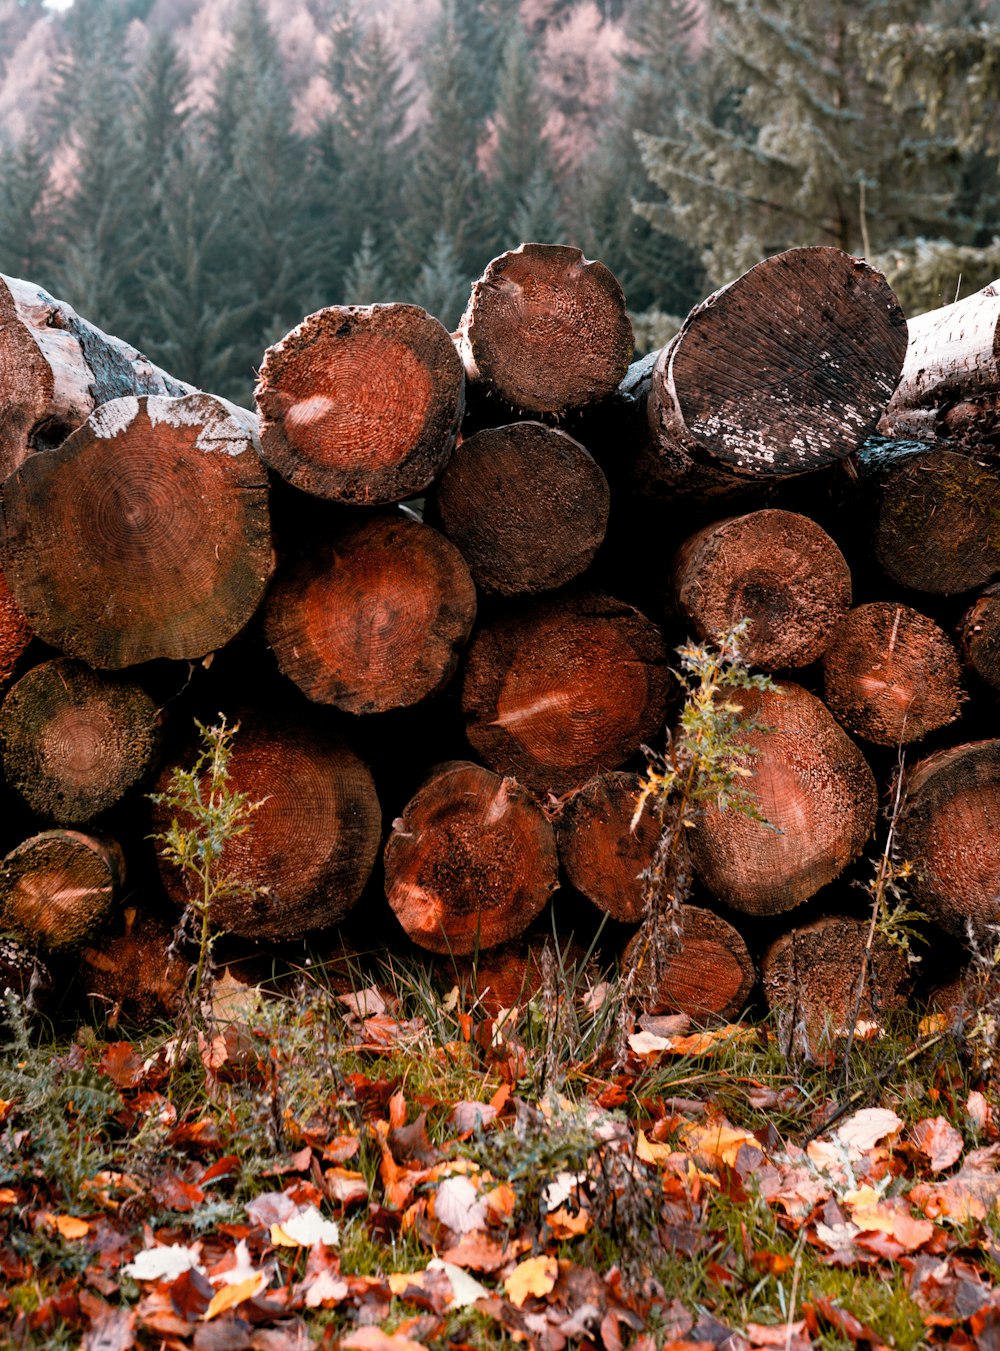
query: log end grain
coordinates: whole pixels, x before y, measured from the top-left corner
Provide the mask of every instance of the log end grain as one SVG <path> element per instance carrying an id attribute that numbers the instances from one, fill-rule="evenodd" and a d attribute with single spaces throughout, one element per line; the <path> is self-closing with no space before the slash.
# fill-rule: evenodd
<path id="1" fill-rule="evenodd" d="M 86 993 L 105 1021 L 114 1026 L 121 1013 L 145 1026 L 156 1020 L 175 1017 L 181 1006 L 187 984 L 188 965 L 172 951 L 172 930 L 161 918 L 130 907 L 125 908 L 121 926 L 100 935 L 80 952 L 81 978 Z"/>
<path id="2" fill-rule="evenodd" d="M 638 773 L 611 772 L 595 776 L 566 799 L 554 821 L 560 860 L 570 884 L 614 920 L 633 925 L 644 918 L 646 904 L 641 874 L 651 861 L 660 833 L 660 824 L 646 811 L 631 830 L 641 783 Z"/>
<path id="3" fill-rule="evenodd" d="M 1000 690 L 1000 585 L 994 584 L 983 591 L 963 617 L 960 630 L 960 645 L 966 663 L 973 672 L 994 689 Z"/>
<path id="4" fill-rule="evenodd" d="M 702 907 L 683 905 L 681 918 L 682 930 L 680 951 L 658 959 L 655 979 L 639 983 L 642 1008 L 648 1013 L 683 1012 L 700 1022 L 726 1020 L 737 1016 L 745 1005 L 756 979 L 756 971 L 745 942 L 737 930 L 719 915 Z M 628 944 L 622 958 L 625 971 L 649 960 L 647 935 L 641 928 Z"/>
<path id="5" fill-rule="evenodd" d="M 21 657 L 27 649 L 33 635 L 27 620 L 14 599 L 2 573 L 0 573 L 0 690 L 10 681 Z"/>
<path id="6" fill-rule="evenodd" d="M 124 859 L 118 844 L 75 831 L 53 830 L 31 837 L 6 855 L 0 867 L 0 930 L 51 953 L 76 950 L 100 930 L 110 913 L 124 878 Z"/>

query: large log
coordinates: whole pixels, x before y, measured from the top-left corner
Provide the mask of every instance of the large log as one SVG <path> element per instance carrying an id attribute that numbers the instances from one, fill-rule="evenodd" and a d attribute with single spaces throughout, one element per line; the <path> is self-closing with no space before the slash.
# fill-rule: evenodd
<path id="1" fill-rule="evenodd" d="M 442 533 L 397 512 L 345 526 L 278 574 L 265 606 L 265 631 L 281 670 L 311 699 L 358 715 L 411 706 L 444 687 L 456 668 L 459 652 L 469 637 L 476 614 L 476 591 L 461 553 Z"/>
<path id="2" fill-rule="evenodd" d="M 675 564 L 673 585 L 676 602 L 701 639 L 716 640 L 743 620 L 751 621 L 740 650 L 747 663 L 770 671 L 809 665 L 822 654 L 837 623 L 851 604 L 851 574 L 840 550 L 827 533 L 808 517 L 790 511 L 767 509 L 720 521 L 696 533 L 681 546 Z"/>
<path id="3" fill-rule="evenodd" d="M 220 874 L 232 878 L 238 886 L 212 906 L 211 923 L 220 930 L 260 941 L 286 941 L 340 922 L 356 904 L 373 868 L 380 840 L 381 812 L 370 771 L 323 719 L 257 713 L 245 716 L 234 739 L 229 765 L 229 785 L 262 805 L 248 817 L 247 830 L 227 840 L 218 865 Z M 169 896 L 181 906 L 197 898 L 194 883 L 160 854 L 160 873 Z M 153 829 L 158 835 L 168 829 L 172 818 L 162 802 L 154 807 Z M 174 766 L 167 765 L 158 780 L 158 794 L 166 790 Z M 180 825 L 190 827 L 190 819 L 180 814 Z"/>
<path id="4" fill-rule="evenodd" d="M 195 392 L 193 387 L 163 372 L 129 344 L 107 334 L 77 315 L 73 308 L 29 282 L 0 275 L 0 480 L 21 465 L 32 452 L 57 446 L 100 405 L 116 398 L 146 394 L 178 396 Z"/>
<path id="5" fill-rule="evenodd" d="M 30 626 L 11 594 L 2 572 L 0 572 L 0 689 L 8 683 L 16 670 L 17 664 L 29 645 L 32 637 Z"/>
<path id="6" fill-rule="evenodd" d="M 539 913 L 558 884 L 558 865 L 553 826 L 517 781 L 461 760 L 437 767 L 394 823 L 384 853 L 386 895 L 400 923 L 414 942 L 434 952 L 464 954 L 493 947 L 519 936 Z"/>
<path id="7" fill-rule="evenodd" d="M 137 682 L 101 674 L 72 659 L 61 658 L 34 666 L 10 689 L 0 709 L 0 746 L 5 779 L 39 816 L 67 825 L 84 824 L 111 807 L 152 771 L 162 741 L 157 705 Z"/>
<path id="8" fill-rule="evenodd" d="M 461 695 L 469 739 L 483 760 L 497 772 L 514 774 L 519 781 L 540 792 L 561 792 L 579 785 L 601 770 L 617 768 L 662 726 L 672 685 L 666 648 L 660 630 L 634 607 L 604 595 L 590 593 L 573 596 L 562 595 L 528 602 L 482 626 L 470 645 Z"/>
<path id="9" fill-rule="evenodd" d="M 796 248 L 764 260 L 694 309 L 673 341 L 659 353 L 652 374 L 646 410 L 654 440 L 667 460 L 686 458 L 731 472 L 772 476 L 800 474 L 842 460 L 854 452 L 875 427 L 899 379 L 906 348 L 906 320 L 886 279 L 863 261 L 829 247 Z"/>
<path id="10" fill-rule="evenodd" d="M 933 440 L 939 437 L 956 438 L 974 445 L 995 437 L 1000 427 L 1000 279 L 960 301 L 915 317 L 909 321 L 909 341 L 900 381 L 878 427 L 883 435 Z"/>
<path id="11" fill-rule="evenodd" d="M 188 965 L 173 949 L 171 929 L 161 918 L 128 905 L 118 925 L 104 927 L 80 953 L 80 977 L 87 995 L 106 1024 L 114 1027 L 122 1014 L 143 1024 L 176 1017 L 181 1006 L 188 979 Z"/>
<path id="12" fill-rule="evenodd" d="M 736 811 L 721 811 L 711 804 L 690 834 L 694 867 L 711 894 L 740 911 L 757 914 L 775 914 L 794 908 L 835 878 L 862 850 L 874 827 L 878 803 L 875 780 L 865 758 L 817 697 L 786 681 L 770 691 L 731 689 L 724 693 L 759 725 L 742 739 L 752 753 L 738 758 L 754 775 L 750 785 L 768 826 Z"/>
<path id="13" fill-rule="evenodd" d="M 837 624 L 823 659 L 825 704 L 847 731 L 877 745 L 892 746 L 912 743 L 957 718 L 964 695 L 961 668 L 953 643 L 932 620 L 909 607 L 892 602 L 873 602 L 854 609 Z"/>
<path id="14" fill-rule="evenodd" d="M 637 925 L 644 917 L 646 904 L 642 874 L 651 861 L 660 832 L 660 825 L 651 812 L 643 812 L 633 831 L 632 825 L 641 783 L 639 774 L 618 771 L 596 775 L 563 802 L 554 819 L 560 861 L 571 885 L 614 920 Z"/>
<path id="15" fill-rule="evenodd" d="M 985 585 L 1000 573 L 1000 474 L 990 461 L 941 444 L 931 445 L 916 441 L 895 442 L 872 439 L 859 455 L 859 469 L 875 502 L 874 553 L 885 572 L 897 585 L 937 595 L 955 595 Z"/>
<path id="16" fill-rule="evenodd" d="M 960 627 L 960 645 L 966 664 L 984 681 L 994 689 L 1000 690 L 1000 584 L 993 584 L 983 590 L 964 615 Z"/>
<path id="17" fill-rule="evenodd" d="M 866 968 L 865 951 L 869 934 L 868 922 L 844 916 L 827 916 L 780 936 L 768 948 L 761 961 L 762 982 L 767 1005 L 776 1018 L 779 1044 L 785 1054 L 793 1052 L 808 1060 L 831 1062 L 855 1022 L 884 1026 L 884 1016 L 903 1007 L 910 972 L 904 952 L 876 934 Z"/>
<path id="18" fill-rule="evenodd" d="M 584 446 L 563 432 L 531 421 L 482 430 L 460 443 L 436 486 L 433 500 L 443 529 L 463 553 L 477 586 L 484 592 L 506 596 L 535 593 L 558 587 L 575 578 L 590 564 L 605 535 L 611 498 L 604 473 Z"/>
<path id="19" fill-rule="evenodd" d="M 446 330 L 437 320 L 415 305 L 388 304 L 368 306 L 330 306 L 311 315 L 265 353 L 256 389 L 263 457 L 284 479 L 310 494 L 342 502 L 369 505 L 395 502 L 421 493 L 442 469 L 453 449 L 464 405 L 463 367 Z"/>
<path id="20" fill-rule="evenodd" d="M 942 928 L 962 938 L 971 924 L 975 930 L 1000 922 L 1000 740 L 984 740 L 945 749 L 926 758 L 906 772 L 896 835 L 898 856 L 915 864 L 918 871 L 909 887 L 914 901 Z"/>
<path id="21" fill-rule="evenodd" d="M 685 1013 L 699 1021 L 724 1020 L 737 1016 L 745 1005 L 756 978 L 756 971 L 745 942 L 737 930 L 719 915 L 701 907 L 685 905 L 681 907 L 682 932 L 679 951 L 659 958 L 655 987 L 641 980 L 637 984 L 642 1008 L 651 1013 L 674 1012 Z M 622 958 L 622 968 L 628 972 L 642 959 L 649 940 L 641 928 L 627 946 Z"/>
<path id="22" fill-rule="evenodd" d="M 492 260 L 475 285 L 455 338 L 470 382 L 518 410 L 539 414 L 559 415 L 611 395 L 625 375 L 633 353 L 633 337 L 622 288 L 603 263 L 588 261 L 579 249 L 562 245 L 527 243 Z"/>
<path id="23" fill-rule="evenodd" d="M 3 484 L 3 568 L 10 590 L 38 637 L 97 668 L 118 669 L 157 658 L 199 658 L 228 642 L 246 625 L 262 600 L 273 566 L 266 471 L 259 457 L 253 416 L 208 395 L 196 394 L 177 399 L 153 396 L 116 399 L 104 404 L 56 449 L 30 456 Z"/>
<path id="24" fill-rule="evenodd" d="M 0 930 L 51 953 L 77 949 L 100 930 L 110 914 L 124 879 L 125 863 L 118 843 L 75 831 L 51 830 L 31 837 L 7 854 L 0 865 Z"/>

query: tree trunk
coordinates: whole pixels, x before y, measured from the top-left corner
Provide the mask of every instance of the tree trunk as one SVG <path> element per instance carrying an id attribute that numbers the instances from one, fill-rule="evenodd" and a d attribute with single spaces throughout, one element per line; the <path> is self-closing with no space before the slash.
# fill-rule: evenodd
<path id="1" fill-rule="evenodd" d="M 143 1025 L 175 1017 L 181 1005 L 189 973 L 186 963 L 171 951 L 172 931 L 163 920 L 130 906 L 125 909 L 121 931 L 98 933 L 93 944 L 84 948 L 80 954 L 81 974 L 85 990 L 102 1022 L 114 1027 L 122 1013 Z"/>
<path id="2" fill-rule="evenodd" d="M 327 720 L 257 713 L 247 715 L 234 739 L 229 766 L 229 785 L 262 805 L 249 815 L 246 830 L 227 839 L 218 864 L 218 876 L 234 879 L 232 894 L 221 896 L 211 907 L 211 923 L 219 930 L 260 941 L 287 941 L 340 922 L 356 904 L 371 873 L 380 843 L 381 813 L 370 771 L 328 726 Z M 160 856 L 160 874 L 170 897 L 181 906 L 200 899 L 196 884 Z M 153 831 L 161 833 L 170 827 L 171 814 L 161 802 L 154 809 Z M 166 767 L 159 778 L 158 791 L 165 791 L 174 766 Z M 192 823 L 181 814 L 179 821 L 185 830 Z"/>
<path id="3" fill-rule="evenodd" d="M 783 510 L 762 510 L 716 523 L 698 532 L 681 547 L 675 565 L 673 585 L 677 603 L 701 639 L 717 639 L 744 619 L 751 621 L 740 651 L 748 663 L 770 671 L 809 665 L 823 653 L 835 626 L 851 604 L 851 573 L 838 547 L 820 526 L 806 516 Z"/>
<path id="4" fill-rule="evenodd" d="M 823 659 L 825 701 L 831 712 L 848 732 L 878 745 L 893 746 L 915 742 L 958 717 L 963 695 L 961 666 L 951 640 L 933 621 L 909 607 L 892 602 L 875 602 L 855 608 L 838 623 Z"/>
<path id="5" fill-rule="evenodd" d="M 434 952 L 464 954 L 491 948 L 520 935 L 540 912 L 558 884 L 558 865 L 553 827 L 520 784 L 468 762 L 456 761 L 437 767 L 394 823 L 385 850 L 385 887 L 388 900 L 405 931 L 415 943 Z"/>
<path id="6" fill-rule="evenodd" d="M 459 650 L 467 642 L 476 614 L 476 591 L 462 555 L 442 534 L 397 512 L 347 526 L 279 574 L 265 606 L 265 630 L 281 670 L 311 699 L 360 715 L 411 706 L 445 686 L 456 668 Z"/>
<path id="7" fill-rule="evenodd" d="M 644 917 L 646 906 L 641 872 L 649 865 L 660 833 L 660 825 L 649 812 L 643 812 L 633 832 L 631 828 L 640 787 L 640 776 L 634 773 L 614 772 L 597 775 L 566 799 L 554 821 L 560 860 L 570 884 L 614 920 L 637 925 Z"/>
<path id="8" fill-rule="evenodd" d="M 588 261 L 579 249 L 562 245 L 527 243 L 494 259 L 475 285 L 456 337 L 468 379 L 487 393 L 524 412 L 557 416 L 613 394 L 626 372 L 633 353 L 633 337 L 623 291 L 612 273 L 602 263 Z"/>
<path id="9" fill-rule="evenodd" d="M 778 1039 L 784 1054 L 795 1053 L 810 1061 L 832 1062 L 837 1055 L 836 1044 L 849 1034 L 853 1019 L 882 1025 L 883 1016 L 904 1006 L 909 972 L 905 954 L 877 935 L 871 951 L 871 966 L 861 989 L 869 922 L 843 916 L 826 916 L 781 936 L 766 951 L 761 964 L 763 989 L 769 1009 L 777 1015 Z"/>
<path id="10" fill-rule="evenodd" d="M 0 572 L 0 689 L 8 683 L 16 670 L 17 664 L 27 648 L 33 635 L 26 619 L 11 594 L 2 572 Z"/>
<path id="11" fill-rule="evenodd" d="M 56 450 L 30 457 L 3 484 L 3 568 L 11 591 L 38 637 L 97 668 L 118 669 L 157 658 L 196 659 L 228 642 L 251 618 L 263 597 L 273 566 L 266 471 L 260 460 L 252 416 L 208 395 L 196 394 L 180 399 L 146 396 L 106 402 Z"/>
<path id="12" fill-rule="evenodd" d="M 57 446 L 100 405 L 117 398 L 145 394 L 178 396 L 195 392 L 192 387 L 160 370 L 129 344 L 107 334 L 79 317 L 69 305 L 52 297 L 32 283 L 0 275 L 0 480 L 19 467 L 32 452 Z"/>
<path id="13" fill-rule="evenodd" d="M 67 825 L 84 824 L 115 804 L 152 770 L 162 742 L 157 706 L 139 684 L 102 675 L 71 659 L 62 658 L 32 667 L 8 693 L 0 710 L 0 741 L 5 779 L 39 816 Z"/>
<path id="14" fill-rule="evenodd" d="M 942 446 L 929 447 L 919 442 L 884 442 L 873 439 L 859 456 L 862 475 L 871 485 L 878 508 L 873 534 L 876 558 L 891 580 L 899 585 L 930 594 L 953 595 L 984 586 L 1000 572 L 1000 475 L 988 462 Z"/>
<path id="15" fill-rule="evenodd" d="M 1000 281 L 996 281 L 964 299 L 909 320 L 909 340 L 901 377 L 878 428 L 883 435 L 933 440 L 940 436 L 953 437 L 975 445 L 995 437 L 1000 430 Z"/>
<path id="16" fill-rule="evenodd" d="M 660 960 L 653 989 L 647 981 L 641 1000 L 643 1009 L 649 1013 L 682 1012 L 700 1021 L 729 1019 L 738 1015 L 743 1008 L 756 979 L 755 969 L 744 939 L 733 926 L 712 911 L 685 904 L 682 908 L 683 938 L 680 952 Z M 643 959 L 647 937 L 641 928 L 627 946 L 622 959 L 622 967 L 627 971 Z"/>
<path id="17" fill-rule="evenodd" d="M 882 275 L 862 261 L 829 247 L 796 248 L 763 261 L 696 307 L 655 363 L 647 409 L 653 435 L 665 458 L 687 458 L 745 474 L 773 476 L 800 474 L 846 458 L 855 451 L 877 423 L 898 380 L 906 348 L 906 321 L 893 293 Z"/>
<path id="18" fill-rule="evenodd" d="M 960 643 L 966 663 L 979 677 L 994 689 L 1000 690 L 1000 582 L 986 588 L 976 600 L 963 617 L 960 632 Z"/>
<path id="19" fill-rule="evenodd" d="M 964 939 L 969 924 L 978 930 L 1000 921 L 1000 740 L 986 740 L 941 750 L 918 763 L 905 774 L 903 802 L 897 826 L 898 856 L 914 863 L 919 871 L 911 886 L 914 901 L 942 928 Z"/>
<path id="20" fill-rule="evenodd" d="M 483 626 L 470 645 L 462 695 L 469 740 L 486 763 L 500 773 L 511 773 L 535 791 L 562 792 L 581 784 L 601 770 L 617 768 L 662 726 L 672 683 L 665 644 L 658 628 L 632 606 L 604 595 L 590 594 L 535 600 Z"/>
<path id="21" fill-rule="evenodd" d="M 97 933 L 108 918 L 124 878 L 124 858 L 117 843 L 74 831 L 54 830 L 35 835 L 7 854 L 0 866 L 0 929 L 27 943 L 50 952 L 75 950 Z"/>
<path id="22" fill-rule="evenodd" d="M 607 480 L 590 453 L 569 435 L 535 422 L 524 422 L 478 432 L 460 444 L 436 486 L 434 500 L 443 530 L 463 553 L 477 586 L 485 592 L 505 596 L 534 593 L 562 586 L 587 569 L 604 538 L 611 501 Z"/>
<path id="23" fill-rule="evenodd" d="M 309 316 L 265 353 L 255 394 L 261 421 L 261 451 L 267 463 L 292 485 L 320 498 L 366 505 L 392 503 L 421 493 L 442 469 L 452 451 L 464 407 L 463 367 L 448 333 L 438 321 L 413 304 L 364 306 L 331 306 Z"/>
<path id="24" fill-rule="evenodd" d="M 754 754 L 740 758 L 755 774 L 751 782 L 758 806 L 771 828 L 739 812 L 709 806 L 691 834 L 693 865 L 711 894 L 732 907 L 751 914 L 773 914 L 788 910 L 808 899 L 834 878 L 860 853 L 874 828 L 878 803 L 875 780 L 863 756 L 819 699 L 795 684 L 785 683 L 771 691 L 732 689 L 723 693 L 760 725 L 743 739 Z"/>

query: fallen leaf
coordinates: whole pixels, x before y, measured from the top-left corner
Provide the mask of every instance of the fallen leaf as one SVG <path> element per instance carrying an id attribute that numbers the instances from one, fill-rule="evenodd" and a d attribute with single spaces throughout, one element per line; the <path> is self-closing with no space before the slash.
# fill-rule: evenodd
<path id="1" fill-rule="evenodd" d="M 304 1296 L 304 1302 L 307 1308 L 334 1307 L 344 1301 L 350 1293 L 350 1287 L 342 1277 L 328 1270 L 319 1273 L 310 1282 Z"/>
<path id="2" fill-rule="evenodd" d="M 447 1309 L 463 1308 L 475 1304 L 477 1300 L 489 1297 L 489 1292 L 463 1269 L 453 1263 L 434 1257 L 428 1264 L 428 1270 L 441 1271 L 446 1275 L 451 1285 L 453 1294 Z"/>
<path id="3" fill-rule="evenodd" d="M 56 1215 L 48 1214 L 46 1218 L 48 1224 L 58 1232 L 64 1240 L 73 1240 L 81 1238 L 90 1233 L 91 1227 L 89 1222 L 80 1218 L 65 1214 Z"/>
<path id="4" fill-rule="evenodd" d="M 362 1173 L 337 1167 L 324 1170 L 323 1177 L 327 1192 L 330 1198 L 346 1208 L 368 1201 L 368 1186 Z"/>
<path id="5" fill-rule="evenodd" d="M 460 1100 L 453 1105 L 448 1121 L 460 1135 L 467 1135 L 490 1124 L 498 1116 L 498 1108 L 489 1103 L 467 1100 Z"/>
<path id="6" fill-rule="evenodd" d="M 900 1130 L 903 1125 L 902 1119 L 892 1110 L 880 1108 L 867 1108 L 856 1113 L 845 1121 L 836 1132 L 836 1138 L 859 1156 L 869 1152 L 882 1140 Z"/>
<path id="7" fill-rule="evenodd" d="M 252 1020 L 262 1003 L 262 995 L 258 986 L 242 982 L 235 978 L 227 966 L 222 976 L 214 981 L 212 988 L 212 1012 L 215 1023 L 236 1023 L 245 1024 Z"/>
<path id="8" fill-rule="evenodd" d="M 581 1172 L 571 1173 L 563 1170 L 551 1181 L 542 1188 L 541 1197 L 542 1205 L 545 1211 L 552 1211 L 563 1207 L 566 1201 L 578 1195 L 581 1187 L 587 1184 L 587 1174 Z"/>
<path id="9" fill-rule="evenodd" d="M 522 1306 L 529 1297 L 543 1297 L 552 1291 L 558 1278 L 559 1268 L 557 1258 L 542 1255 L 527 1259 L 519 1264 L 504 1282 L 504 1289 L 509 1300 L 518 1307 Z"/>
<path id="10" fill-rule="evenodd" d="M 487 1222 L 487 1203 L 470 1179 L 462 1175 L 447 1178 L 440 1183 L 434 1196 L 434 1215 L 437 1220 L 455 1233 L 461 1235 L 471 1231 L 484 1228 Z"/>
<path id="11" fill-rule="evenodd" d="M 314 1205 L 298 1208 L 294 1214 L 277 1223 L 272 1224 L 270 1230 L 270 1240 L 274 1246 L 297 1247 L 311 1247 L 321 1242 L 328 1246 L 333 1246 L 339 1243 L 339 1228 L 336 1222 L 325 1219 Z"/>
<path id="12" fill-rule="evenodd" d="M 582 1235 L 590 1229 L 592 1222 L 591 1212 L 582 1209 L 573 1214 L 563 1207 L 547 1213 L 545 1220 L 555 1239 L 561 1241 Z"/>
<path id="13" fill-rule="evenodd" d="M 201 1316 L 202 1321 L 210 1321 L 219 1315 L 258 1295 L 267 1286 L 267 1275 L 262 1271 L 257 1271 L 253 1275 L 235 1283 L 225 1283 L 214 1294 L 206 1310 Z"/>
<path id="14" fill-rule="evenodd" d="M 443 1259 L 451 1264 L 465 1269 L 487 1273 L 498 1271 L 524 1248 L 497 1241 L 481 1231 L 474 1231 L 462 1236 L 459 1243 L 445 1250 L 442 1255 Z"/>
<path id="15" fill-rule="evenodd" d="M 178 1244 L 153 1246 L 138 1253 L 132 1262 L 124 1265 L 121 1270 L 137 1281 L 156 1281 L 175 1278 L 188 1270 L 201 1270 L 200 1256 L 201 1244 L 197 1243 L 190 1247 Z"/>
<path id="16" fill-rule="evenodd" d="M 971 1091 L 966 1104 L 966 1112 L 972 1125 L 978 1132 L 985 1133 L 990 1131 L 993 1125 L 993 1111 L 991 1106 L 984 1095 L 978 1091 Z"/>
<path id="17" fill-rule="evenodd" d="M 369 987 L 362 990 L 337 996 L 338 1001 L 344 1005 L 357 1019 L 364 1019 L 384 1015 L 387 1010 L 387 1006 L 380 992 L 374 987 Z"/>
<path id="18" fill-rule="evenodd" d="M 134 1310 L 107 1307 L 94 1318 L 80 1345 L 80 1351 L 129 1351 L 135 1344 L 135 1331 L 136 1315 Z"/>
<path id="19" fill-rule="evenodd" d="M 100 1072 L 110 1078 L 119 1089 L 133 1088 L 141 1082 L 145 1074 L 144 1062 L 129 1042 L 119 1042 L 107 1045 L 98 1067 Z"/>
<path id="20" fill-rule="evenodd" d="M 685 1148 L 697 1157 L 702 1156 L 716 1163 L 720 1162 L 730 1167 L 734 1166 L 740 1149 L 745 1145 L 759 1147 L 756 1139 L 750 1132 L 734 1127 L 722 1118 L 702 1124 L 693 1122 L 683 1124 L 678 1133 Z"/>
<path id="21" fill-rule="evenodd" d="M 427 1351 L 423 1344 L 397 1334 L 389 1334 L 374 1326 L 365 1326 L 348 1333 L 339 1340 L 338 1347 L 352 1349 L 356 1351 Z"/>
<path id="22" fill-rule="evenodd" d="M 961 1156 L 964 1146 L 964 1140 L 960 1132 L 943 1117 L 939 1116 L 934 1118 L 924 1118 L 915 1125 L 910 1133 L 912 1140 L 928 1160 L 931 1172 L 940 1172 L 952 1166 Z"/>

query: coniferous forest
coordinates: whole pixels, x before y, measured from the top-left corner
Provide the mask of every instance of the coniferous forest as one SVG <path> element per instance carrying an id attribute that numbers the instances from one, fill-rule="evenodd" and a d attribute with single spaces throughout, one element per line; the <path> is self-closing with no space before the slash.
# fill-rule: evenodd
<path id="1" fill-rule="evenodd" d="M 523 240 L 567 241 L 608 264 L 625 286 L 641 350 L 662 344 L 692 304 L 757 260 L 796 244 L 831 244 L 868 258 L 885 272 L 908 314 L 941 305 L 1000 276 L 1000 5 L 994 0 L 834 0 L 821 7 L 795 0 L 81 0 L 57 14 L 37 0 L 0 0 L 0 272 L 34 280 L 183 380 L 246 403 L 263 350 L 306 314 L 328 304 L 412 300 L 453 327 L 486 261 Z"/>

